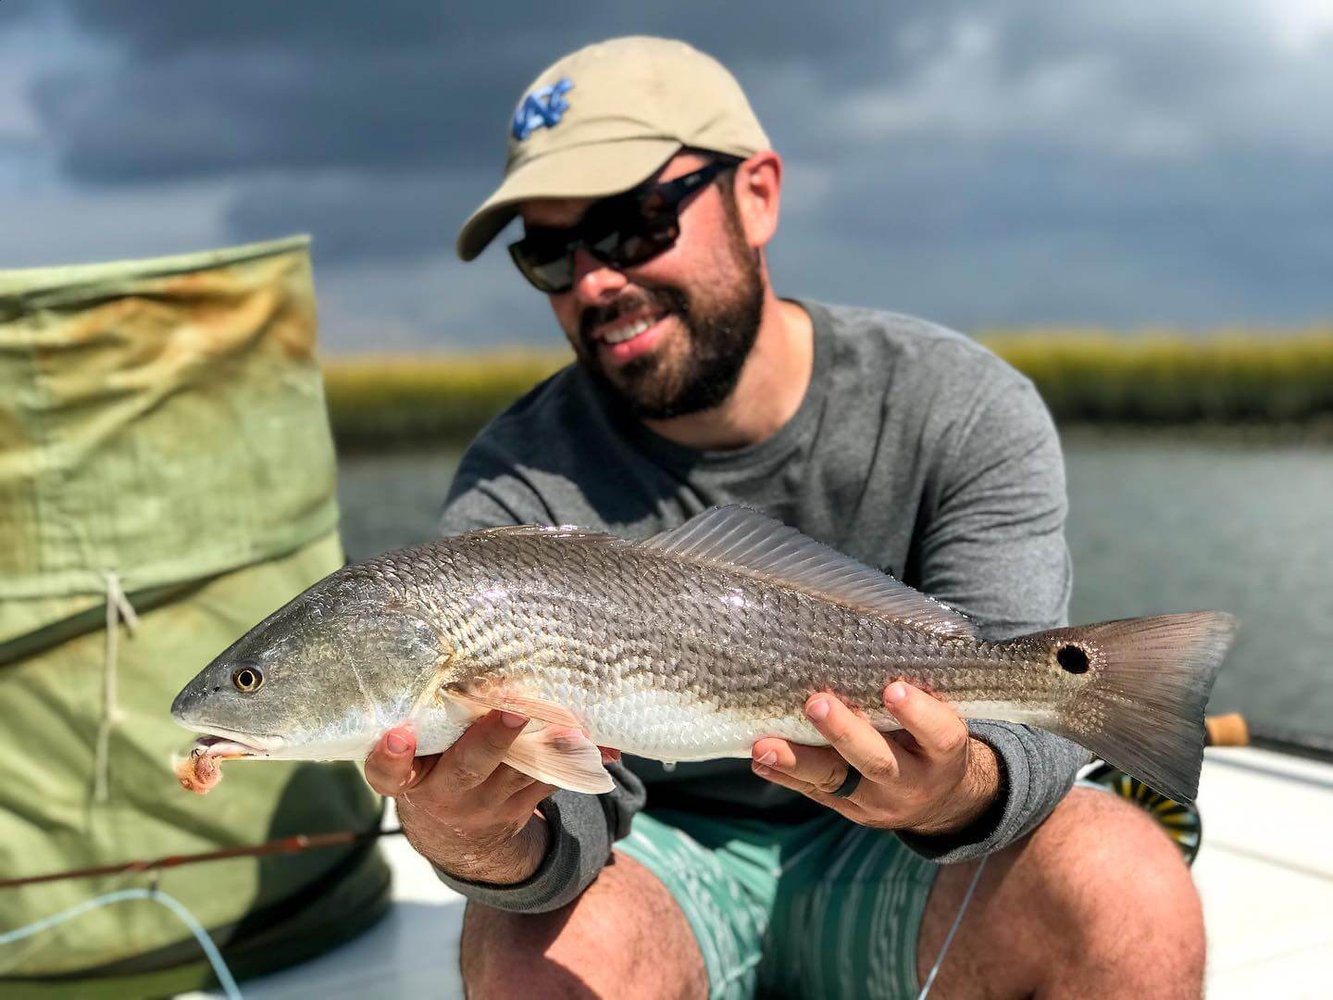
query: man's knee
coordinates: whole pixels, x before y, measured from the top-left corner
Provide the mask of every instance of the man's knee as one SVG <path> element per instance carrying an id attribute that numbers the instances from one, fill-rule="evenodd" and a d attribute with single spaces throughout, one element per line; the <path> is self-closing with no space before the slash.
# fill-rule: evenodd
<path id="1" fill-rule="evenodd" d="M 641 997 L 702 995 L 707 989 L 702 959 L 685 918 L 660 882 L 638 863 L 618 855 L 580 899 L 559 910 L 543 914 L 515 914 L 469 903 L 466 913 L 461 944 L 461 966 L 469 997 L 530 995 L 555 998 L 600 996 Z"/>
<path id="2" fill-rule="evenodd" d="M 566 982 L 567 990 L 558 989 L 562 981 L 578 975 L 549 959 L 548 952 L 570 917 L 572 906 L 551 913 L 539 914 L 521 914 L 503 911 L 469 902 L 465 911 L 460 949 L 460 964 L 468 995 L 478 997 L 526 995 L 537 986 L 543 986 L 543 995 L 560 996 L 580 996 L 577 982 Z"/>
<path id="3" fill-rule="evenodd" d="M 1075 789 L 1030 839 L 1023 852 L 1026 880 L 1034 882 L 1034 894 L 1042 903 L 1042 923 L 1078 965 L 1116 967 L 1122 975 L 1126 965 L 1166 972 L 1168 968 L 1183 976 L 1202 975 L 1204 951 L 1202 908 L 1188 869 L 1178 849 L 1146 811 L 1101 791 Z"/>

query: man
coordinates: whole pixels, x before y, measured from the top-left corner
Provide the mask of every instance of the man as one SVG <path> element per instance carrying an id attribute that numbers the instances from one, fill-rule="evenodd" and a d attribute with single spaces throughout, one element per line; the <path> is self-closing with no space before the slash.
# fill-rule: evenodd
<path id="1" fill-rule="evenodd" d="M 464 225 L 457 248 L 470 261 L 517 214 L 525 231 L 510 253 L 526 279 L 545 294 L 578 359 L 494 421 L 468 450 L 444 508 L 445 533 L 504 523 L 573 523 L 642 538 L 718 503 L 746 502 L 969 613 L 998 638 L 1063 623 L 1069 587 L 1062 460 L 1047 413 L 1027 381 L 965 337 L 901 316 L 777 298 L 763 252 L 777 225 L 782 167 L 735 80 L 717 63 L 680 42 L 629 37 L 591 46 L 560 60 L 537 79 L 515 111 L 504 183 Z M 907 731 L 885 738 L 836 698 L 813 692 L 805 711 L 832 746 L 808 748 L 769 738 L 755 743 L 752 762 L 718 761 L 669 769 L 644 761 L 610 763 L 618 788 L 602 797 L 555 791 L 499 763 L 526 720 L 499 712 L 481 719 L 442 757 L 414 760 L 411 732 L 391 731 L 365 766 L 373 787 L 395 798 L 408 839 L 469 900 L 461 958 L 468 990 L 479 996 L 914 995 L 934 965 L 955 917 L 966 916 L 933 985 L 937 995 L 1199 995 L 1204 947 L 1199 906 L 1180 855 L 1144 814 L 1101 793 L 1068 789 L 1085 753 L 1052 735 L 1017 725 L 964 721 L 940 701 L 899 681 L 885 688 L 885 702 Z"/>

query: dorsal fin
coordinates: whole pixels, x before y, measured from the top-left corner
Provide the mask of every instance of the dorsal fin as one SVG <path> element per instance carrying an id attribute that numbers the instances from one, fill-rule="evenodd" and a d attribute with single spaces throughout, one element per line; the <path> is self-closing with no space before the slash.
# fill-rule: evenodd
<path id="1" fill-rule="evenodd" d="M 940 602 L 761 513 L 737 504 L 706 510 L 679 527 L 654 536 L 643 543 L 647 547 L 697 562 L 725 565 L 761 579 L 785 584 L 806 593 L 847 607 L 893 618 L 940 635 L 977 638 L 977 628 L 969 619 Z"/>
<path id="2" fill-rule="evenodd" d="M 537 536 L 549 538 L 571 539 L 593 543 L 620 544 L 631 544 L 626 539 L 606 533 L 571 525 L 557 525 L 521 524 L 475 529 L 457 537 L 483 539 L 488 537 L 511 536 Z"/>

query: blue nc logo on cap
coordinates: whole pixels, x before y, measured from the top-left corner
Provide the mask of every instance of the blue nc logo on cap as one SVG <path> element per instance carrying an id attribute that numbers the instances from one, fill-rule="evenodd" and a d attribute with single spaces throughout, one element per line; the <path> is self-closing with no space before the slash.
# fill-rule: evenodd
<path id="1" fill-rule="evenodd" d="M 563 97 L 573 86 L 573 81 L 566 77 L 553 84 L 535 90 L 526 95 L 515 110 L 511 131 L 515 140 L 524 141 L 536 130 L 544 127 L 549 128 L 559 123 L 569 104 Z"/>

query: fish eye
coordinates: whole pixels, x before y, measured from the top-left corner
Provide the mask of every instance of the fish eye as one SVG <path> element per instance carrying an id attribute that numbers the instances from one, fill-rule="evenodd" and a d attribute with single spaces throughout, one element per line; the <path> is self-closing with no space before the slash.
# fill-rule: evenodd
<path id="1" fill-rule="evenodd" d="M 251 693 L 259 689 L 263 682 L 263 676 L 260 670 L 253 666 L 247 665 L 235 669 L 232 674 L 232 683 L 237 690 L 243 693 Z"/>

